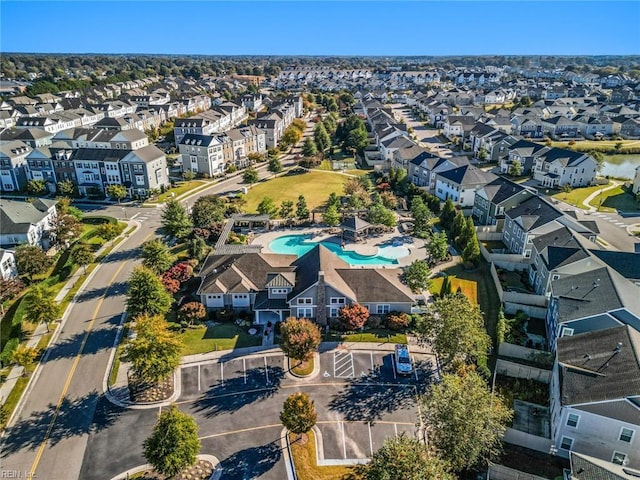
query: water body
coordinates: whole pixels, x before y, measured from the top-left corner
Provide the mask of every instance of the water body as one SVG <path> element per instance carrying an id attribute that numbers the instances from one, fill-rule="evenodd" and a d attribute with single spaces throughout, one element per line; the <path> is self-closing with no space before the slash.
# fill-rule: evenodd
<path id="1" fill-rule="evenodd" d="M 601 173 L 602 176 L 609 176 L 619 178 L 633 179 L 635 174 L 635 170 L 640 164 L 640 154 L 633 154 L 631 155 L 609 155 L 605 156 L 605 163 Z"/>

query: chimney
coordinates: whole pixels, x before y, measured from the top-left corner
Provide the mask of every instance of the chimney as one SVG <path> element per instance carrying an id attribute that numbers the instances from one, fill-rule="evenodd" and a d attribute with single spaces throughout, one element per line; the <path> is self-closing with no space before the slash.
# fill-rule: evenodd
<path id="1" fill-rule="evenodd" d="M 327 324 L 326 299 L 326 288 L 324 278 L 324 272 L 319 270 L 318 274 L 318 278 L 316 290 L 316 314 L 315 318 L 317 323 L 323 326 Z"/>

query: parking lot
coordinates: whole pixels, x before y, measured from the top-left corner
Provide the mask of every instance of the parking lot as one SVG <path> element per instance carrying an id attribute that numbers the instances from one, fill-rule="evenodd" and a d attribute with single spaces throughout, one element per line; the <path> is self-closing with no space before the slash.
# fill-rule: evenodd
<path id="1" fill-rule="evenodd" d="M 250 441 L 251 431 L 263 432 L 266 427 L 270 433 L 279 423 L 279 411 L 286 396 L 296 391 L 306 391 L 314 401 L 318 415 L 317 427 L 321 443 L 320 460 L 329 464 L 369 458 L 383 443 L 386 438 L 404 433 L 412 435 L 418 434 L 417 395 L 426 389 L 436 376 L 434 358 L 430 355 L 412 353 L 413 371 L 411 375 L 399 376 L 395 370 L 393 353 L 389 351 L 349 350 L 344 347 L 320 353 L 319 373 L 313 378 L 297 379 L 286 372 L 287 360 L 283 354 L 257 354 L 245 357 L 224 359 L 181 368 L 182 394 L 178 404 L 195 414 L 200 420 L 202 434 L 206 436 L 209 429 L 222 438 L 230 435 L 229 440 L 239 441 L 239 446 L 244 446 L 243 437 Z M 278 468 L 266 473 L 263 478 L 270 478 Z M 235 469 L 230 466 L 225 472 L 230 474 Z M 215 425 L 208 422 L 215 418 Z"/>

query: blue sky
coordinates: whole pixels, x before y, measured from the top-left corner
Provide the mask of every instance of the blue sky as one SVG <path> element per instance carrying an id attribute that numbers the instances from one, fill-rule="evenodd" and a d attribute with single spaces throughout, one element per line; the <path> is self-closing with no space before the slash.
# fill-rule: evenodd
<path id="1" fill-rule="evenodd" d="M 142 53 L 238 55 L 418 55 L 545 54 L 573 55 L 640 54 L 640 1 L 593 0 L 560 2 L 549 0 L 527 1 L 368 1 L 290 1 L 286 2 L 140 1 L 16 1 L 0 0 L 0 52 L 79 53 Z"/>

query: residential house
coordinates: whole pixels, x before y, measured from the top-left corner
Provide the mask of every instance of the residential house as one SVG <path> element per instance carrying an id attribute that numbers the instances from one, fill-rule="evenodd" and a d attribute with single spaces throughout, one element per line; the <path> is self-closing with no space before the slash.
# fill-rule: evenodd
<path id="1" fill-rule="evenodd" d="M 640 332 L 628 325 L 622 325 L 558 338 L 556 360 L 554 364 L 550 388 L 552 444 L 557 455 L 568 458 L 572 452 L 588 455 L 611 463 L 630 468 L 640 468 Z M 613 478 L 607 475 L 599 478 Z"/>
<path id="2" fill-rule="evenodd" d="M 496 175 L 482 170 L 474 166 L 468 165 L 464 165 L 459 167 L 439 172 L 436 177 L 435 195 L 445 202 L 449 197 L 457 205 L 461 207 L 473 207 L 475 199 L 475 194 L 477 190 L 495 179 Z"/>
<path id="3" fill-rule="evenodd" d="M 535 164 L 533 172 L 533 179 L 539 181 L 543 187 L 557 188 L 566 185 L 573 187 L 579 187 L 591 185 L 595 182 L 598 163 L 593 157 L 588 154 L 557 148 L 552 148 L 535 158 Z"/>
<path id="4" fill-rule="evenodd" d="M 51 228 L 56 215 L 56 207 L 57 201 L 38 198 L 31 202 L 0 199 L 0 224 L 2 228 L 0 232 L 0 246 L 9 247 L 26 243 L 48 248 L 49 244 L 49 237 L 48 233 Z"/>
<path id="5" fill-rule="evenodd" d="M 476 191 L 473 209 L 473 216 L 475 217 L 477 225 L 498 225 L 498 231 L 502 231 L 505 216 L 505 212 L 511 208 L 536 195 L 536 191 L 532 189 L 510 181 L 503 177 L 497 177 L 492 181 L 481 187 Z"/>
<path id="6" fill-rule="evenodd" d="M 314 319 L 320 325 L 327 325 L 327 319 L 338 317 L 340 308 L 356 302 L 367 307 L 372 315 L 383 315 L 393 311 L 410 312 L 415 297 L 401 281 L 401 269 L 352 268 L 324 246 L 319 245 L 300 257 L 260 253 L 248 253 L 233 255 L 209 255 L 200 273 L 201 283 L 197 291 L 203 304 L 211 309 L 231 308 L 254 311 L 257 322 L 280 321 L 290 316 Z"/>
<path id="7" fill-rule="evenodd" d="M 3 280 L 7 280 L 15 278 L 19 275 L 17 269 L 13 250 L 7 250 L 0 247 L 0 278 Z"/>
<path id="8" fill-rule="evenodd" d="M 632 186 L 632 192 L 636 195 L 640 193 L 640 165 L 636 167 Z"/>
<path id="9" fill-rule="evenodd" d="M 565 471 L 564 479 L 583 480 L 636 480 L 640 474 L 638 470 L 631 469 L 626 466 L 612 463 L 608 460 L 604 460 L 572 451 L 570 453 L 570 472 Z"/>
<path id="10" fill-rule="evenodd" d="M 26 186 L 28 179 L 26 171 L 26 157 L 33 149 L 22 141 L 14 140 L 0 143 L 0 191 L 5 192 L 11 192 L 23 190 Z"/>
<path id="11" fill-rule="evenodd" d="M 158 191 L 165 187 L 168 188 L 170 184 L 166 162 L 166 157 L 163 151 L 152 145 L 148 145 L 138 149 L 129 151 L 125 157 L 120 161 L 120 167 L 124 185 L 127 187 L 129 194 L 144 197 L 148 196 L 152 191 Z"/>
<path id="12" fill-rule="evenodd" d="M 476 122 L 473 116 L 449 115 L 443 123 L 443 134 L 448 138 L 452 140 L 455 138 L 462 140 L 468 138 L 471 131 L 475 125 Z"/>
<path id="13" fill-rule="evenodd" d="M 222 144 L 214 135 L 206 135 L 188 134 L 183 136 L 178 145 L 179 152 L 182 159 L 182 168 L 183 172 L 190 171 L 197 174 L 205 174 L 211 177 L 223 174 L 225 169 L 225 163 L 222 150 Z"/>

